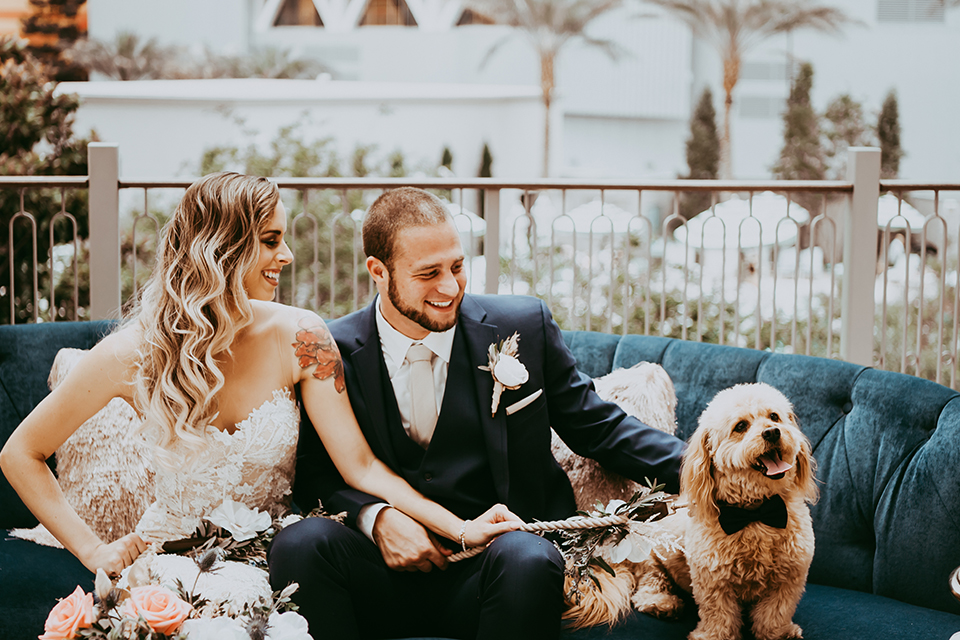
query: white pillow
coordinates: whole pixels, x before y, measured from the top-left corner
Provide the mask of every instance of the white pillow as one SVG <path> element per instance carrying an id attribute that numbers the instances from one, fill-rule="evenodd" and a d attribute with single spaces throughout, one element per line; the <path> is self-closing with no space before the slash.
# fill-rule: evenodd
<path id="1" fill-rule="evenodd" d="M 593 381 L 598 394 L 602 399 L 616 403 L 628 414 L 659 430 L 674 435 L 676 431 L 676 393 L 672 382 L 662 366 L 653 363 L 641 362 L 628 369 L 618 369 Z M 573 487 L 578 510 L 592 511 L 598 501 L 605 506 L 612 499 L 629 500 L 640 485 L 616 473 L 605 470 L 595 461 L 579 456 L 567 447 L 554 431 L 551 446 L 554 457 L 567 474 Z"/>

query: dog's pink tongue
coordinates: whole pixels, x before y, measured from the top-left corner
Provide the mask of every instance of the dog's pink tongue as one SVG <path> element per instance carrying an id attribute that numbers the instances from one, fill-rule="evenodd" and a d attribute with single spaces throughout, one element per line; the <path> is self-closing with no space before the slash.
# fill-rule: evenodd
<path id="1" fill-rule="evenodd" d="M 787 463 L 782 460 L 777 451 L 771 451 L 771 452 L 761 457 L 760 460 L 766 467 L 766 475 L 772 476 L 784 473 L 791 468 L 793 465 Z"/>

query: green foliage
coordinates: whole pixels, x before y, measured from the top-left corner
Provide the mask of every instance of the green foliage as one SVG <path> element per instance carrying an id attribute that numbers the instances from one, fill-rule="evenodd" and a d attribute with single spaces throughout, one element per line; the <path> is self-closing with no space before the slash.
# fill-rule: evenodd
<path id="1" fill-rule="evenodd" d="M 0 40 L 0 174 L 33 176 L 87 175 L 86 139 L 74 138 L 73 124 L 78 102 L 74 95 L 55 95 L 54 68 L 48 67 L 31 54 L 25 41 L 7 37 Z M 87 204 L 85 194 L 72 190 L 63 191 L 50 189 L 28 189 L 23 191 L 23 211 L 32 215 L 36 222 L 39 291 L 33 291 L 33 251 L 32 228 L 27 219 L 19 216 L 14 224 L 13 247 L 6 242 L 0 243 L 0 323 L 10 323 L 10 251 L 14 257 L 15 320 L 25 321 L 33 317 L 35 297 L 39 298 L 40 319 L 50 319 L 52 313 L 72 319 L 75 311 L 72 301 L 74 273 L 55 268 L 60 274 L 52 277 L 49 265 L 51 220 L 63 209 L 77 219 L 81 253 L 86 249 L 83 241 L 88 235 Z M 9 229 L 10 221 L 21 212 L 21 194 L 15 190 L 0 190 L 0 228 Z M 73 235 L 70 222 L 60 221 L 55 224 L 54 244 L 72 243 Z M 89 295 L 86 279 L 81 279 L 79 306 L 85 308 Z M 56 310 L 48 309 L 50 287 L 57 289 Z"/>
<path id="2" fill-rule="evenodd" d="M 863 106 L 848 94 L 841 94 L 832 100 L 828 105 L 821 121 L 821 132 L 828 179 L 846 179 L 846 156 L 848 147 L 873 145 L 872 135 L 864 118 Z"/>
<path id="3" fill-rule="evenodd" d="M 783 117 L 783 144 L 778 162 L 771 169 L 776 178 L 784 180 L 823 180 L 826 176 L 826 162 L 821 144 L 819 125 L 819 116 L 811 104 L 810 94 L 813 82 L 813 67 L 808 63 L 804 63 L 800 67 L 792 84 L 786 110 Z M 820 209 L 822 202 L 819 196 L 812 194 L 797 194 L 796 201 L 813 215 Z"/>
<path id="4" fill-rule="evenodd" d="M 717 179 L 719 170 L 720 150 L 720 142 L 716 122 L 716 113 L 713 103 L 712 93 L 708 86 L 702 93 L 690 121 L 690 135 L 686 143 L 686 158 L 690 173 L 686 177 L 690 179 L 702 180 Z M 680 205 L 680 215 L 688 219 L 711 206 L 712 196 L 710 192 L 689 192 L 682 195 Z"/>
<path id="5" fill-rule="evenodd" d="M 879 115 L 876 132 L 881 150 L 881 178 L 896 178 L 899 174 L 899 165 L 904 153 L 902 149 L 900 140 L 901 132 L 899 121 L 897 96 L 895 90 L 891 90 L 887 95 L 884 101 Z"/>
<path id="6" fill-rule="evenodd" d="M 484 143 L 478 175 L 480 178 L 492 177 L 493 173 L 492 174 L 493 156 L 487 143 Z"/>
<path id="7" fill-rule="evenodd" d="M 177 51 L 173 48 L 161 46 L 156 38 L 145 41 L 132 32 L 120 31 L 113 42 L 109 43 L 93 39 L 78 40 L 65 54 L 68 59 L 90 72 L 96 72 L 115 80 L 127 81 L 165 78 L 176 66 Z"/>
<path id="8" fill-rule="evenodd" d="M 720 143 L 716 123 L 716 113 L 713 103 L 712 93 L 708 86 L 702 93 L 690 122 L 690 136 L 686 143 L 686 159 L 690 171 L 688 177 L 692 179 L 717 179 L 719 169 Z"/>
<path id="9" fill-rule="evenodd" d="M 820 145 L 820 138 L 818 116 L 811 103 L 810 94 L 813 81 L 813 67 L 808 63 L 803 63 L 793 81 L 784 116 L 784 141 L 779 160 L 772 170 L 777 178 L 787 180 L 822 180 L 825 175 L 825 164 L 823 151 Z"/>
<path id="10" fill-rule="evenodd" d="M 478 174 L 479 178 L 488 178 L 492 176 L 493 157 L 488 144 L 484 142 Z M 477 213 L 482 219 L 485 215 L 485 193 L 482 189 L 478 191 L 478 209 Z"/>
<path id="11" fill-rule="evenodd" d="M 288 51 L 275 47 L 260 47 L 242 55 L 223 55 L 206 48 L 201 56 L 193 55 L 182 47 L 162 46 L 155 37 L 145 41 L 135 33 L 123 31 L 118 34 L 113 42 L 88 39 L 79 40 L 65 52 L 65 57 L 73 63 L 91 72 L 97 72 L 115 80 L 175 79 L 200 78 L 263 78 L 286 79 L 296 78 L 311 79 L 330 71 L 316 60 L 296 58 Z"/>
<path id="12" fill-rule="evenodd" d="M 440 166 L 442 166 L 452 170 L 453 156 L 451 151 L 448 146 L 444 146 L 440 163 Z"/>

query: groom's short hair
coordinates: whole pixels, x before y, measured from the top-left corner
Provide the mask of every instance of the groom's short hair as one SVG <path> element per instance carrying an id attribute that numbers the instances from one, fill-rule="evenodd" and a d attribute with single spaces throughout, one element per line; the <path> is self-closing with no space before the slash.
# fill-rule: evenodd
<path id="1" fill-rule="evenodd" d="M 401 187 L 386 191 L 370 206 L 364 219 L 362 230 L 363 248 L 366 256 L 376 258 L 390 268 L 395 254 L 395 238 L 400 230 L 410 227 L 435 225 L 450 221 L 452 217 L 442 201 L 435 195 L 419 188 Z"/>

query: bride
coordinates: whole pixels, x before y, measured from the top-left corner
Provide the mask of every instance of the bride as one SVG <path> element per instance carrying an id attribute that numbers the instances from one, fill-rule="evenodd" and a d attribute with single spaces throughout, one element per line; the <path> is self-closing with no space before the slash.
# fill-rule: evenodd
<path id="1" fill-rule="evenodd" d="M 102 569 L 114 576 L 130 565 L 152 544 L 191 537 L 202 518 L 228 500 L 279 516 L 288 510 L 295 464 L 299 419 L 295 388 L 320 438 L 343 477 L 352 487 L 381 498 L 444 537 L 473 546 L 485 544 L 498 535 L 517 528 L 520 519 L 498 504 L 476 521 L 464 521 L 421 495 L 374 457 L 357 424 L 345 390 L 343 369 L 337 346 L 320 317 L 310 312 L 272 302 L 282 269 L 294 259 L 284 240 L 287 219 L 277 186 L 264 178 L 222 172 L 204 177 L 189 187 L 163 232 L 154 272 L 136 308 L 117 331 L 103 340 L 75 365 L 63 382 L 27 416 L 0 452 L 0 467 L 26 505 L 46 528 L 91 571 Z M 106 544 L 69 505 L 45 461 L 83 423 L 116 397 L 123 398 L 143 417 L 142 434 L 155 450 L 156 496 L 133 532 Z"/>

